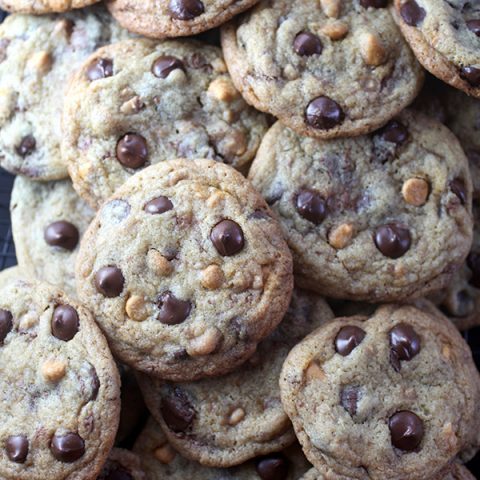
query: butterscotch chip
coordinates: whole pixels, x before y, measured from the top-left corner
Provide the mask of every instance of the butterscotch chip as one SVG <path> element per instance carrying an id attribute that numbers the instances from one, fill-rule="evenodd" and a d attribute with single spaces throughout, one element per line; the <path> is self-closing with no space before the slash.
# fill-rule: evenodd
<path id="1" fill-rule="evenodd" d="M 173 267 L 169 260 L 162 255 L 155 249 L 150 249 L 147 255 L 147 263 L 149 268 L 156 274 L 160 276 L 167 276 L 171 274 L 173 270 Z"/>
<path id="2" fill-rule="evenodd" d="M 125 309 L 127 314 L 130 319 L 137 321 L 142 321 L 146 319 L 149 314 L 148 309 L 143 297 L 137 295 L 133 295 L 127 300 Z"/>
<path id="3" fill-rule="evenodd" d="M 326 377 L 325 373 L 323 370 L 315 361 L 313 361 L 306 370 L 305 375 L 308 381 L 309 380 L 315 379 L 324 380 Z"/>
<path id="4" fill-rule="evenodd" d="M 379 38 L 375 35 L 371 33 L 365 33 L 361 35 L 360 34 L 359 43 L 360 52 L 366 64 L 372 66 L 378 66 L 384 63 L 387 57 L 385 50 Z"/>
<path id="5" fill-rule="evenodd" d="M 353 237 L 354 231 L 354 227 L 350 224 L 342 224 L 336 227 L 329 233 L 328 240 L 331 246 L 337 249 L 342 249 L 346 247 L 351 241 Z"/>
<path id="6" fill-rule="evenodd" d="M 177 454 L 175 450 L 173 449 L 169 443 L 157 448 L 154 452 L 154 455 L 157 460 L 164 464 L 168 464 L 172 462 Z"/>
<path id="7" fill-rule="evenodd" d="M 135 96 L 121 105 L 120 109 L 121 113 L 128 114 L 138 113 L 140 111 L 145 107 L 145 105 L 140 98 L 141 97 Z"/>
<path id="8" fill-rule="evenodd" d="M 237 408 L 231 412 L 228 419 L 228 423 L 230 426 L 234 426 L 241 422 L 245 417 L 245 412 L 243 408 Z"/>
<path id="9" fill-rule="evenodd" d="M 28 68 L 37 71 L 38 73 L 45 74 L 51 69 L 52 65 L 52 57 L 48 52 L 44 51 L 39 51 L 34 54 L 28 61 Z"/>
<path id="10" fill-rule="evenodd" d="M 220 77 L 216 79 L 211 82 L 208 88 L 208 94 L 221 101 L 226 102 L 230 102 L 239 96 L 239 93 L 234 86 L 231 80 L 227 78 Z"/>
<path id="11" fill-rule="evenodd" d="M 340 0 L 320 0 L 320 4 L 326 16 L 333 18 L 338 18 L 338 17 L 340 13 Z"/>
<path id="12" fill-rule="evenodd" d="M 328 23 L 320 29 L 321 33 L 327 36 L 332 40 L 339 40 L 345 37 L 349 33 L 349 28 L 347 24 L 343 22 L 339 21 L 334 21 L 336 22 Z"/>
<path id="13" fill-rule="evenodd" d="M 50 382 L 56 382 L 65 376 L 66 372 L 66 365 L 64 362 L 56 360 L 47 360 L 42 366 L 42 374 L 45 379 Z"/>
<path id="14" fill-rule="evenodd" d="M 406 180 L 402 187 L 402 194 L 405 201 L 409 204 L 416 206 L 421 206 L 425 204 L 427 200 L 429 193 L 429 186 L 428 182 L 423 179 L 419 178 L 413 178 Z"/>
<path id="15" fill-rule="evenodd" d="M 217 328 L 213 327 L 214 328 L 208 328 L 203 334 L 198 337 L 191 340 L 187 348 L 187 353 L 191 356 L 200 356 L 207 355 L 211 353 L 216 349 L 222 338 L 222 334 Z"/>
<path id="16" fill-rule="evenodd" d="M 224 275 L 222 269 L 216 265 L 210 265 L 202 272 L 201 277 L 201 283 L 203 287 L 210 290 L 214 290 L 220 288 L 224 281 Z"/>

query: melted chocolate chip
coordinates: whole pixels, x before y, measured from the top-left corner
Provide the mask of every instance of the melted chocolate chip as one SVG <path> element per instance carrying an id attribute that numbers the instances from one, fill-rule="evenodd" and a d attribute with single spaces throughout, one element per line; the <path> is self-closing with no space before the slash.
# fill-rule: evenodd
<path id="1" fill-rule="evenodd" d="M 474 252 L 470 252 L 467 258 L 467 267 L 471 270 L 472 274 L 471 279 L 470 277 L 469 283 L 476 288 L 480 289 L 480 253 Z M 1 334 L 0 335 L 0 342 L 1 340 Z M 1 317 L 0 319 L 0 325 L 1 323 Z M 1 326 L 0 331 L 1 332 Z"/>
<path id="2" fill-rule="evenodd" d="M 388 0 L 360 0 L 360 4 L 365 8 L 370 8 L 368 7 L 375 8 L 383 8 L 387 6 L 388 2 Z"/>
<path id="3" fill-rule="evenodd" d="M 9 332 L 12 330 L 13 326 L 13 317 L 10 311 L 2 309 L 0 309 L 0 344 L 2 344 Z"/>
<path id="4" fill-rule="evenodd" d="M 407 411 L 399 411 L 393 415 L 389 420 L 389 427 L 392 445 L 397 448 L 404 451 L 414 451 L 420 444 L 424 435 L 424 430 L 423 421 L 414 413 Z"/>
<path id="5" fill-rule="evenodd" d="M 343 356 L 348 356 L 363 340 L 367 333 L 362 329 L 356 326 L 345 326 L 340 329 L 335 339 L 335 348 L 336 352 Z"/>
<path id="6" fill-rule="evenodd" d="M 360 397 L 360 392 L 358 387 L 354 386 L 348 386 L 341 390 L 340 398 L 340 402 L 343 408 L 352 416 L 356 415 L 358 404 Z"/>
<path id="7" fill-rule="evenodd" d="M 380 137 L 385 141 L 399 145 L 403 144 L 407 140 L 409 135 L 408 130 L 403 124 L 395 120 L 390 120 L 379 132 Z"/>
<path id="8" fill-rule="evenodd" d="M 72 307 L 68 305 L 60 305 L 55 308 L 52 318 L 51 324 L 52 334 L 57 338 L 64 341 L 69 341 L 74 338 L 79 329 L 79 319 L 77 311 Z"/>
<path id="9" fill-rule="evenodd" d="M 161 323 L 168 325 L 176 325 L 182 323 L 189 316 L 191 309 L 191 302 L 178 299 L 173 293 L 168 291 L 162 294 L 158 298 L 158 305 L 159 309 L 158 318 Z"/>
<path id="10" fill-rule="evenodd" d="M 450 182 L 450 188 L 453 193 L 459 198 L 463 206 L 464 204 L 465 206 L 467 199 L 467 193 L 465 184 L 463 180 L 459 178 L 456 178 Z"/>
<path id="11" fill-rule="evenodd" d="M 31 135 L 30 135 L 23 137 L 20 143 L 16 148 L 16 152 L 22 157 L 24 158 L 28 156 L 34 152 L 36 148 L 36 142 L 35 138 Z"/>
<path id="12" fill-rule="evenodd" d="M 390 360 L 395 370 L 399 372 L 401 368 L 400 361 L 409 361 L 418 354 L 421 348 L 421 343 L 420 338 L 411 325 L 402 323 L 392 328 L 389 333 L 390 347 Z"/>
<path id="13" fill-rule="evenodd" d="M 113 61 L 109 59 L 100 58 L 93 61 L 89 66 L 86 72 L 86 75 L 89 81 L 94 81 L 102 79 L 113 76 Z"/>
<path id="14" fill-rule="evenodd" d="M 173 209 L 173 205 L 169 198 L 164 196 L 160 196 L 148 202 L 144 207 L 144 211 L 152 215 L 161 214 Z"/>
<path id="15" fill-rule="evenodd" d="M 199 0 L 170 0 L 168 8 L 171 16 L 176 19 L 185 21 L 192 20 L 205 12 L 204 4 Z"/>
<path id="16" fill-rule="evenodd" d="M 111 298 L 118 297 L 122 293 L 124 286 L 125 280 L 122 271 L 118 268 L 114 266 L 108 266 L 102 268 L 96 273 L 95 278 L 95 283 L 97 291 L 102 294 L 106 297 Z"/>
<path id="17" fill-rule="evenodd" d="M 319 193 L 313 190 L 304 189 L 298 192 L 295 203 L 296 203 L 296 209 L 301 216 L 316 225 L 320 225 L 327 215 L 327 203 Z"/>
<path id="18" fill-rule="evenodd" d="M 472 66 L 467 66 L 462 68 L 461 67 L 460 74 L 461 78 L 462 78 L 468 82 L 471 86 L 476 87 L 480 87 L 480 69 Z"/>
<path id="19" fill-rule="evenodd" d="M 258 474 L 262 480 L 285 480 L 288 475 L 289 467 L 287 459 L 283 455 L 279 453 L 274 453 L 267 456 L 259 458 L 256 463 L 256 470 Z"/>
<path id="20" fill-rule="evenodd" d="M 59 461 L 66 463 L 73 463 L 84 455 L 85 451 L 85 445 L 83 439 L 76 433 L 68 433 L 63 435 L 55 435 L 52 439 L 50 447 L 53 456 Z"/>
<path id="21" fill-rule="evenodd" d="M 58 221 L 49 225 L 44 232 L 44 239 L 48 245 L 61 248 L 72 251 L 76 248 L 79 240 L 79 231 L 72 223 L 65 221 Z"/>
<path id="22" fill-rule="evenodd" d="M 311 56 L 317 54 L 321 54 L 323 49 L 322 43 L 319 37 L 309 32 L 301 32 L 295 38 L 293 46 L 294 50 L 298 55 L 303 56 Z"/>
<path id="23" fill-rule="evenodd" d="M 404 255 L 409 249 L 411 245 L 411 237 L 408 229 L 397 224 L 389 224 L 378 227 L 374 236 L 374 242 L 379 251 L 385 256 L 394 259 L 396 259 Z"/>
<path id="24" fill-rule="evenodd" d="M 424 19 L 426 15 L 426 11 L 421 7 L 417 3 L 415 0 L 409 0 L 403 4 L 400 9 L 400 14 L 407 25 L 412 26 L 418 26 Z"/>
<path id="25" fill-rule="evenodd" d="M 178 69 L 185 71 L 185 67 L 183 62 L 179 59 L 175 57 L 171 56 L 161 56 L 155 60 L 152 66 L 152 73 L 157 77 L 162 79 L 167 78 L 170 73 L 175 70 Z"/>
<path id="26" fill-rule="evenodd" d="M 185 392 L 179 388 L 175 388 L 173 392 L 168 396 L 162 399 L 161 406 L 161 413 L 164 421 L 170 430 L 176 433 L 184 433 L 191 425 L 195 416 L 195 410 Z"/>
<path id="27" fill-rule="evenodd" d="M 242 228 L 236 222 L 226 219 L 221 221 L 213 227 L 210 234 L 210 238 L 214 246 L 220 255 L 225 256 L 232 256 L 241 251 L 244 247 L 244 236 Z"/>
<path id="28" fill-rule="evenodd" d="M 6 443 L 6 452 L 9 459 L 13 462 L 21 464 L 25 462 L 28 455 L 29 449 L 29 441 L 25 436 L 21 435 L 17 435 L 8 437 Z"/>
<path id="29" fill-rule="evenodd" d="M 466 22 L 467 28 L 475 34 L 475 35 L 480 37 L 480 19 L 473 19 L 475 20 L 470 20 Z"/>
<path id="30" fill-rule="evenodd" d="M 128 168 L 137 169 L 143 167 L 147 161 L 148 157 L 148 149 L 146 139 L 140 135 L 132 133 L 128 133 L 118 141 L 116 149 L 116 158 L 122 165 Z"/>
<path id="31" fill-rule="evenodd" d="M 305 111 L 306 120 L 307 124 L 316 129 L 328 130 L 337 126 L 343 122 L 345 118 L 345 114 L 339 105 L 333 100 L 325 96 L 321 96 L 310 102 Z"/>

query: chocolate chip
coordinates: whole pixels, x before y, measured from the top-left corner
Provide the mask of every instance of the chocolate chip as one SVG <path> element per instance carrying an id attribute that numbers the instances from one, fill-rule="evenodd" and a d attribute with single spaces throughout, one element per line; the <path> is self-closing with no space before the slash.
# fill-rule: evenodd
<path id="1" fill-rule="evenodd" d="M 467 193 L 465 184 L 463 180 L 459 178 L 456 178 L 450 182 L 450 188 L 453 193 L 459 198 L 463 206 L 464 204 L 465 206 L 467 199 Z"/>
<path id="2" fill-rule="evenodd" d="M 288 475 L 289 467 L 287 459 L 283 455 L 279 453 L 274 453 L 267 456 L 259 458 L 256 463 L 256 470 L 258 474 L 262 480 L 285 480 Z"/>
<path id="3" fill-rule="evenodd" d="M 399 361 L 409 361 L 418 354 L 421 348 L 421 343 L 420 338 L 411 325 L 402 323 L 392 328 L 389 333 L 390 349 L 390 360 L 395 370 L 400 371 L 401 366 Z"/>
<path id="4" fill-rule="evenodd" d="M 157 77 L 162 79 L 167 78 L 172 71 L 179 69 L 185 71 L 185 67 L 183 62 L 179 59 L 175 57 L 171 56 L 161 56 L 155 60 L 152 66 L 152 73 Z"/>
<path id="5" fill-rule="evenodd" d="M 411 236 L 408 229 L 397 224 L 388 224 L 378 227 L 376 231 L 375 230 L 374 241 L 376 246 L 381 253 L 387 257 L 394 259 L 396 259 L 404 255 L 409 249 L 411 245 Z"/>
<path id="6" fill-rule="evenodd" d="M 327 203 L 319 193 L 314 190 L 303 189 L 298 192 L 295 203 L 296 205 L 296 209 L 301 216 L 316 225 L 320 225 L 325 218 L 327 213 Z"/>
<path id="7" fill-rule="evenodd" d="M 199 16 L 204 13 L 205 8 L 203 3 L 199 0 L 170 0 L 168 8 L 171 16 L 176 19 L 181 20 L 191 20 Z"/>
<path id="8" fill-rule="evenodd" d="M 21 435 L 17 435 L 8 437 L 6 443 L 6 450 L 8 458 L 13 462 L 21 464 L 25 462 L 29 451 L 29 441 L 25 436 Z"/>
<path id="9" fill-rule="evenodd" d="M 470 277 L 469 283 L 476 288 L 480 289 L 480 254 L 475 252 L 470 252 L 467 258 L 467 267 L 471 270 L 472 274 L 471 279 Z M 0 342 L 2 337 L 0 333 Z M 1 324 L 1 317 L 0 322 Z M 0 330 L 1 333 L 1 327 Z"/>
<path id="10" fill-rule="evenodd" d="M 109 266 L 101 268 L 96 274 L 95 277 L 95 283 L 97 291 L 106 297 L 111 298 L 118 297 L 122 293 L 124 286 L 125 280 L 122 271 L 118 268 L 114 266 Z"/>
<path id="11" fill-rule="evenodd" d="M 72 223 L 65 221 L 58 221 L 49 225 L 44 232 L 44 239 L 48 245 L 61 248 L 72 251 L 76 248 L 79 240 L 79 231 Z"/>
<path id="12" fill-rule="evenodd" d="M 360 4 L 365 8 L 370 8 L 368 7 L 375 8 L 383 8 L 387 6 L 388 2 L 388 0 L 360 0 Z"/>
<path id="13" fill-rule="evenodd" d="M 92 365 L 90 365 L 90 382 L 91 392 L 89 398 L 90 401 L 96 400 L 100 387 L 100 383 L 95 367 Z"/>
<path id="14" fill-rule="evenodd" d="M 144 210 L 146 212 L 153 215 L 157 214 L 161 214 L 173 209 L 173 205 L 169 198 L 164 196 L 160 196 L 150 201 L 145 205 Z"/>
<path id="15" fill-rule="evenodd" d="M 22 157 L 24 158 L 31 154 L 35 151 L 36 147 L 36 142 L 35 138 L 31 135 L 30 135 L 23 137 L 20 143 L 16 148 L 17 153 Z"/>
<path id="16" fill-rule="evenodd" d="M 322 53 L 323 47 L 321 40 L 317 36 L 312 33 L 308 32 L 301 32 L 295 38 L 293 46 L 296 53 L 301 56 L 310 56 Z"/>
<path id="17" fill-rule="evenodd" d="M 408 130 L 403 124 L 395 120 L 390 120 L 378 133 L 383 140 L 387 142 L 394 143 L 397 145 L 401 145 L 407 140 L 409 135 Z"/>
<path id="18" fill-rule="evenodd" d="M 110 59 L 100 58 L 93 61 L 89 66 L 86 73 L 88 80 L 93 81 L 113 76 L 113 61 Z"/>
<path id="19" fill-rule="evenodd" d="M 472 31 L 475 35 L 480 37 L 480 19 L 473 19 L 475 20 L 470 20 L 466 22 L 466 24 L 469 30 Z"/>
<path id="20" fill-rule="evenodd" d="M 12 330 L 13 326 L 13 317 L 11 312 L 7 310 L 3 309 L 0 309 L 0 345 L 4 341 L 9 332 Z"/>
<path id="21" fill-rule="evenodd" d="M 407 25 L 412 26 L 418 26 L 424 19 L 426 15 L 426 11 L 421 7 L 417 3 L 415 0 L 409 0 L 403 4 L 400 9 L 400 14 Z"/>
<path id="22" fill-rule="evenodd" d="M 68 433 L 63 435 L 55 435 L 52 439 L 50 447 L 53 456 L 59 461 L 66 463 L 73 463 L 84 455 L 85 451 L 85 445 L 83 439 L 76 433 Z"/>
<path id="23" fill-rule="evenodd" d="M 335 339 L 335 348 L 336 352 L 343 356 L 348 356 L 363 340 L 367 333 L 362 329 L 356 326 L 345 326 L 340 329 Z"/>
<path id="24" fill-rule="evenodd" d="M 468 82 L 471 86 L 476 87 L 480 87 L 480 69 L 472 66 L 467 66 L 462 68 L 461 67 L 460 74 L 461 78 L 462 78 Z"/>
<path id="25" fill-rule="evenodd" d="M 236 222 L 226 219 L 221 221 L 213 227 L 210 234 L 210 238 L 218 253 L 223 256 L 231 256 L 241 251 L 244 247 L 244 236 L 242 228 Z"/>
<path id="26" fill-rule="evenodd" d="M 173 392 L 169 395 L 163 398 L 161 402 L 161 413 L 164 421 L 170 430 L 176 433 L 184 433 L 191 425 L 195 416 L 195 410 L 185 392 L 179 388 L 175 388 Z"/>
<path id="27" fill-rule="evenodd" d="M 176 325 L 181 323 L 189 316 L 191 309 L 191 303 L 188 301 L 180 300 L 171 292 L 167 291 L 158 297 L 158 303 L 159 311 L 158 318 L 161 323 L 168 325 Z"/>
<path id="28" fill-rule="evenodd" d="M 399 411 L 393 415 L 389 420 L 389 427 L 392 445 L 397 448 L 404 451 L 412 451 L 416 449 L 422 441 L 424 434 L 424 430 L 423 421 L 414 413 L 407 411 Z"/>
<path id="29" fill-rule="evenodd" d="M 340 402 L 343 408 L 352 416 L 356 415 L 358 404 L 360 397 L 360 392 L 358 387 L 354 386 L 348 386 L 341 390 L 340 397 Z"/>
<path id="30" fill-rule="evenodd" d="M 52 318 L 51 325 L 53 335 L 57 338 L 64 341 L 70 341 L 75 336 L 79 329 L 79 319 L 77 311 L 72 307 L 68 305 L 60 305 L 55 308 Z"/>
<path id="31" fill-rule="evenodd" d="M 345 118 L 345 114 L 339 105 L 333 100 L 325 96 L 321 96 L 310 102 L 306 109 L 305 115 L 307 124 L 313 127 L 313 128 L 327 130 L 335 127 L 343 122 Z"/>
<path id="32" fill-rule="evenodd" d="M 140 135 L 132 133 L 128 133 L 119 140 L 116 147 L 116 158 L 122 165 L 128 168 L 137 169 L 144 166 L 148 157 L 148 149 L 146 139 Z"/>

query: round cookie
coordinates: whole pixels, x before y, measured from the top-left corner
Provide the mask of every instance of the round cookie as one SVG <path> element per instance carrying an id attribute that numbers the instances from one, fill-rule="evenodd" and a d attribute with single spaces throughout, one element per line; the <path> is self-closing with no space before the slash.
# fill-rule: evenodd
<path id="1" fill-rule="evenodd" d="M 97 480 L 146 480 L 146 476 L 141 467 L 140 458 L 135 454 L 127 450 L 115 448 L 111 452 L 100 474 L 97 478 Z"/>
<path id="2" fill-rule="evenodd" d="M 300 287 L 313 290 L 328 297 L 379 302 L 417 297 L 443 287 L 468 254 L 472 239 L 471 193 L 472 189 L 467 160 L 456 138 L 442 125 L 417 113 L 405 111 L 373 135 L 326 141 L 299 136 L 279 123 L 275 124 L 265 136 L 249 174 L 254 186 L 260 191 L 279 218 L 287 241 L 293 253 L 296 279 Z"/>
<path id="3" fill-rule="evenodd" d="M 27 178 L 19 176 L 15 180 L 10 204 L 13 237 L 15 244 L 18 262 L 24 271 L 63 290 L 71 296 L 76 297 L 75 274 L 75 263 L 80 240 L 94 216 L 94 212 L 90 208 L 76 193 L 69 179 L 53 182 L 34 182 Z"/>
<path id="4" fill-rule="evenodd" d="M 61 146 L 75 187 L 81 196 L 97 207 L 131 176 L 145 166 L 178 157 L 191 158 L 210 158 L 243 169 L 253 159 L 267 126 L 265 116 L 248 106 L 235 89 L 227 73 L 220 49 L 189 40 L 158 42 L 136 39 L 105 47 L 88 59 L 72 79 L 65 104 L 64 117 L 64 138 Z"/>
<path id="5" fill-rule="evenodd" d="M 337 319 L 316 330 L 291 351 L 283 367 L 280 384 L 283 405 L 293 424 L 299 440 L 307 457 L 321 472 L 331 472 L 326 478 L 343 478 L 369 480 L 431 479 L 440 473 L 459 455 L 466 461 L 480 445 L 478 403 L 480 399 L 480 376 L 473 362 L 471 351 L 451 322 L 438 314 L 433 315 L 412 306 L 389 305 L 381 307 L 370 317 L 358 316 Z"/>
<path id="6" fill-rule="evenodd" d="M 333 318 L 333 314 L 324 300 L 314 294 L 295 290 L 289 310 L 277 329 L 266 339 L 259 344 L 255 355 L 240 368 L 226 376 L 191 383 L 173 384 L 140 375 L 139 380 L 148 407 L 171 443 L 181 454 L 204 465 L 218 467 L 228 467 L 240 464 L 252 458 L 281 450 L 295 441 L 295 434 L 281 404 L 278 381 L 283 362 L 291 348 L 310 332 Z"/>
<path id="7" fill-rule="evenodd" d="M 0 0 L 0 7 L 1 7 L 10 12 L 30 14 L 35 14 L 35 15 L 52 13 L 57 12 L 65 12 L 74 9 L 86 7 L 101 0 Z"/>
<path id="8" fill-rule="evenodd" d="M 189 160 L 181 159 L 153 165 L 132 177 L 102 206 L 83 239 L 77 261 L 77 288 L 80 299 L 90 308 L 107 337 L 114 353 L 120 360 L 133 368 L 166 380 L 183 381 L 224 374 L 232 370 L 252 356 L 258 343 L 274 330 L 287 310 L 293 285 L 291 256 L 278 224 L 265 202 L 245 178 L 231 167 L 209 160 Z"/>
<path id="9" fill-rule="evenodd" d="M 131 31 L 149 37 L 160 38 L 177 37 L 194 35 L 219 26 L 223 24 L 238 14 L 246 10 L 258 2 L 260 0 L 108 0 L 107 6 L 114 17 L 126 28 Z"/>
<path id="10" fill-rule="evenodd" d="M 462 0 L 394 0 L 393 14 L 405 37 L 421 64 L 434 75 L 443 81 L 473 96 L 480 97 L 480 5 L 477 1 L 469 2 Z"/>
<path id="11" fill-rule="evenodd" d="M 322 138 L 359 135 L 380 127 L 409 104 L 421 89 L 423 73 L 386 8 L 373 8 L 376 5 L 386 7 L 386 1 L 362 0 L 264 0 L 251 11 L 227 24 L 222 31 L 222 43 L 225 57 L 232 79 L 247 101 L 260 110 L 270 113 L 299 134 Z"/>
<path id="12" fill-rule="evenodd" d="M 66 479 L 87 480 L 97 475 L 105 462 L 113 443 L 118 423 L 120 407 L 120 390 L 118 373 L 107 344 L 91 315 L 84 307 L 70 300 L 60 291 L 44 284 L 15 280 L 0 291 L 0 389 L 3 401 L 0 411 L 0 479 L 34 480 L 43 479 L 48 471 L 48 480 L 61 480 Z"/>
<path id="13" fill-rule="evenodd" d="M 280 452 L 261 457 L 236 467 L 228 468 L 217 468 L 207 467 L 186 459 L 176 452 L 170 444 L 159 426 L 151 418 L 135 444 L 134 451 L 140 456 L 142 466 L 150 480 L 162 480 L 166 478 L 174 480 L 183 480 L 187 478 L 193 478 L 197 480 L 296 480 L 308 470 L 311 466 L 305 458 L 298 445 L 294 445 Z"/>
<path id="14" fill-rule="evenodd" d="M 107 43 L 129 37 L 128 33 L 115 24 L 103 7 L 94 7 L 61 15 L 52 15 L 37 17 L 17 14 L 7 17 L 0 27 L 0 165 L 11 173 L 22 174 L 37 180 L 52 180 L 67 178 L 67 167 L 60 154 L 61 127 L 60 123 L 64 89 L 68 78 L 94 50 Z"/>

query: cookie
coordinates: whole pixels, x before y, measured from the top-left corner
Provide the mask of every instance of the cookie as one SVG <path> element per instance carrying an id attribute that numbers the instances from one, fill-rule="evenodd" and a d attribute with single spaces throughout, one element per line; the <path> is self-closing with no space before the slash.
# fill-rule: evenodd
<path id="1" fill-rule="evenodd" d="M 109 341 L 110 346 L 118 359 L 133 368 L 166 380 L 185 381 L 224 374 L 232 370 L 252 356 L 258 343 L 272 332 L 281 320 L 288 307 L 293 283 L 291 256 L 278 225 L 264 201 L 245 178 L 231 167 L 209 160 L 186 160 L 182 159 L 153 165 L 131 177 L 101 208 L 84 236 L 77 260 L 77 290 L 82 301 L 91 309 Z"/>
<path id="2" fill-rule="evenodd" d="M 94 216 L 94 211 L 76 194 L 69 179 L 53 182 L 35 182 L 19 176 L 15 179 L 10 205 L 13 237 L 15 243 L 18 262 L 24 271 L 61 289 L 71 296 L 76 297 L 75 274 L 75 263 L 80 240 Z"/>
<path id="3" fill-rule="evenodd" d="M 446 2 L 442 0 L 394 0 L 393 15 L 403 34 L 420 62 L 428 71 L 445 82 L 473 96 L 480 97 L 480 20 L 480 4 L 463 0 L 454 0 Z"/>
<path id="4" fill-rule="evenodd" d="M 222 43 L 225 57 L 232 79 L 247 101 L 260 110 L 270 113 L 299 134 L 326 139 L 335 137 L 357 135 L 377 129 L 407 106 L 415 97 L 422 85 L 423 73 L 386 8 L 387 1 L 359 0 L 264 0 L 251 11 L 229 23 L 222 29 Z"/>
<path id="5" fill-rule="evenodd" d="M 22 277 L 21 269 L 17 266 L 14 266 L 0 271 L 0 290 L 11 283 L 13 281 L 18 278 Z"/>
<path id="6" fill-rule="evenodd" d="M 61 15 L 50 15 L 39 17 L 20 15 L 10 15 L 0 26 L 0 166 L 12 173 L 25 175 L 38 180 L 53 180 L 67 177 L 67 167 L 60 154 L 62 98 L 67 79 L 93 51 L 102 45 L 128 37 L 128 33 L 112 22 L 107 12 L 100 6 Z"/>
<path id="7" fill-rule="evenodd" d="M 275 124 L 264 138 L 249 176 L 255 187 L 260 191 L 279 218 L 287 241 L 293 253 L 296 279 L 299 286 L 313 290 L 328 297 L 379 302 L 417 297 L 445 286 L 467 255 L 472 241 L 471 180 L 467 160 L 456 138 L 442 125 L 417 113 L 405 111 L 372 135 L 326 141 L 299 136 L 279 123 Z"/>
<path id="8" fill-rule="evenodd" d="M 149 37 L 160 38 L 177 37 L 194 35 L 222 25 L 236 15 L 246 10 L 258 2 L 258 0 L 111 0 L 106 3 L 110 11 L 120 24 L 129 30 Z"/>
<path id="9" fill-rule="evenodd" d="M 94 479 L 105 462 L 113 443 L 118 423 L 120 407 L 120 390 L 118 373 L 106 342 L 91 315 L 84 307 L 72 301 L 57 289 L 44 284 L 15 280 L 0 290 L 0 390 L 2 397 L 2 407 L 0 411 L 0 479 L 37 480 L 45 477 L 47 471 L 49 480 L 78 479 Z"/>
<path id="10" fill-rule="evenodd" d="M 209 158 L 232 165 L 236 168 L 244 168 L 253 158 L 267 127 L 265 116 L 248 106 L 234 87 L 227 73 L 220 49 L 192 41 L 175 41 L 157 42 L 137 39 L 105 47 L 94 54 L 73 77 L 65 103 L 63 151 L 75 187 L 81 196 L 97 207 L 136 172 L 146 166 L 175 158 Z"/>
<path id="11" fill-rule="evenodd" d="M 260 343 L 254 356 L 237 370 L 226 376 L 190 383 L 174 384 L 140 375 L 139 380 L 148 407 L 175 449 L 188 458 L 209 466 L 228 467 L 243 463 L 249 459 L 281 450 L 295 441 L 295 436 L 290 422 L 281 405 L 278 380 L 283 362 L 291 348 L 309 333 L 333 317 L 331 310 L 322 298 L 297 289 L 294 293 L 288 312 L 276 331 Z"/>
<path id="12" fill-rule="evenodd" d="M 115 448 L 111 452 L 97 479 L 98 480 L 146 480 L 146 476 L 141 467 L 140 458 L 135 454 L 127 450 Z"/>
<path id="13" fill-rule="evenodd" d="M 305 458 L 299 447 L 295 445 L 278 453 L 271 454 L 248 462 L 240 466 L 231 468 L 216 468 L 206 467 L 184 458 L 174 450 L 158 425 L 151 419 L 138 439 L 133 450 L 140 456 L 142 466 L 150 480 L 161 480 L 168 478 L 174 480 L 183 480 L 188 477 L 197 480 L 223 480 L 227 479 L 244 480 L 296 480 L 308 470 L 311 466 Z"/>
<path id="14" fill-rule="evenodd" d="M 480 396 L 480 376 L 473 362 L 471 351 L 454 326 L 444 316 L 433 315 L 409 305 L 401 306 L 395 304 L 381 307 L 370 317 L 363 316 L 340 318 L 319 328 L 291 351 L 284 365 L 280 379 L 282 402 L 293 423 L 298 438 L 308 459 L 325 475 L 326 480 L 335 479 L 434 479 L 459 455 L 466 461 L 480 446 L 478 407 Z"/>
<path id="15" fill-rule="evenodd" d="M 39 14 L 45 14 L 57 12 L 65 12 L 74 9 L 86 7 L 98 2 L 100 0 L 0 0 L 0 6 L 6 10 L 12 12 L 38 15 Z"/>

